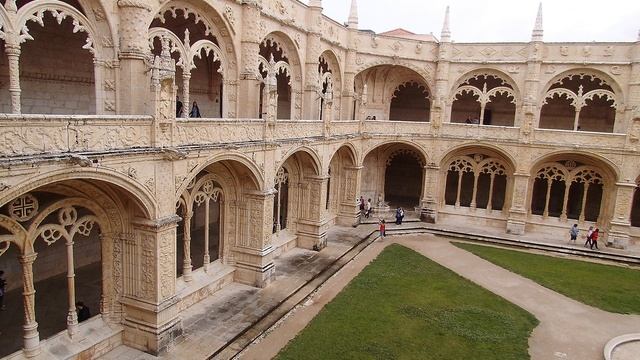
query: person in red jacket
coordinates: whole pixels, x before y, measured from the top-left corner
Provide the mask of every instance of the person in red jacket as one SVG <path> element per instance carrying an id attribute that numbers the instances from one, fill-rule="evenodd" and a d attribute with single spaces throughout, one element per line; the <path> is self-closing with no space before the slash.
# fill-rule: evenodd
<path id="1" fill-rule="evenodd" d="M 597 243 L 597 242 L 599 235 L 599 230 L 597 227 L 592 234 L 591 237 L 591 248 L 592 250 L 595 245 L 595 248 L 599 250 Z"/>
<path id="2" fill-rule="evenodd" d="M 381 239 L 384 240 L 384 238 L 386 235 L 386 227 L 385 220 L 383 219 L 381 219 L 379 225 L 379 231 Z"/>

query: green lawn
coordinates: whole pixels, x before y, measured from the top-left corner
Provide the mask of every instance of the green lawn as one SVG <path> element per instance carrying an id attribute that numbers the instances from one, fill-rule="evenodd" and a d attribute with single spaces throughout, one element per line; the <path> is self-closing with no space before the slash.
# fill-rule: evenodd
<path id="1" fill-rule="evenodd" d="M 390 245 L 314 318 L 303 331 L 282 350 L 276 359 L 436 359 L 440 360 L 453 359 L 495 360 L 506 359 L 528 359 L 528 338 L 538 322 L 532 315 L 514 305 L 411 250 L 399 245 Z"/>
<path id="2" fill-rule="evenodd" d="M 606 311 L 625 314 L 640 314 L 640 271 L 636 269 L 625 268 L 582 261 L 558 258 L 542 255 L 521 252 L 465 243 L 454 243 L 455 245 L 497 265 L 528 278 L 546 287 L 579 301 Z"/>

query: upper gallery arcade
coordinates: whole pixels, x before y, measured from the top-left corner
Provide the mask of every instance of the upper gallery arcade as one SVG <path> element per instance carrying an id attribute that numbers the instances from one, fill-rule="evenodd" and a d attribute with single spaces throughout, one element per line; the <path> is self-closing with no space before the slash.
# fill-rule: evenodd
<path id="1" fill-rule="evenodd" d="M 3 344 L 4 356 L 16 350 L 30 358 L 47 351 L 43 344 L 65 331 L 74 342 L 85 329 L 75 316 L 74 303 L 83 297 L 106 324 L 118 324 L 124 343 L 154 354 L 164 351 L 182 331 L 180 314 L 231 281 L 263 288 L 276 276 L 274 258 L 295 246 L 319 251 L 327 246 L 327 230 L 335 224 L 357 225 L 359 210 L 355 200 L 363 195 L 380 214 L 397 205 L 427 221 L 451 226 L 462 224 L 517 234 L 538 233 L 564 237 L 570 224 L 604 228 L 604 240 L 619 249 L 638 245 L 640 239 L 640 42 L 546 43 L 543 38 L 542 7 L 532 17 L 532 38 L 520 43 L 453 43 L 447 10 L 439 39 L 397 31 L 379 34 L 358 28 L 357 0 L 352 0 L 346 25 L 322 15 L 322 1 L 268 0 L 3 0 L 0 13 L 0 269 L 4 269 L 24 308 L 11 325 L 23 336 L 17 344 Z M 46 301 L 58 316 L 52 325 L 43 327 L 45 285 L 63 277 L 64 297 Z"/>

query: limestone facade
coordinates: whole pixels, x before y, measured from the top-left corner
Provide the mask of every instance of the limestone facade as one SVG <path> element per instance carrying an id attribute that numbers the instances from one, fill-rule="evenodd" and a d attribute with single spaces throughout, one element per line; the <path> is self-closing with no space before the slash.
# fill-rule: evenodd
<path id="1" fill-rule="evenodd" d="M 23 1 L 7 0 L 0 9 L 0 38 L 5 55 L 0 60 L 0 253 L 15 256 L 12 284 L 22 284 L 24 299 L 24 347 L 18 356 L 33 357 L 41 352 L 34 283 L 53 273 L 67 272 L 69 291 L 67 331 L 72 340 L 81 328 L 74 311 L 74 269 L 89 262 L 101 262 L 102 276 L 100 311 L 104 320 L 122 327 L 122 342 L 151 353 L 163 352 L 181 332 L 180 311 L 202 300 L 231 280 L 261 287 L 268 285 L 275 273 L 273 257 L 293 246 L 319 250 L 326 246 L 326 230 L 334 224 L 355 225 L 358 221 L 358 197 L 370 198 L 378 212 L 398 204 L 414 209 L 424 221 L 446 224 L 466 222 L 519 235 L 529 231 L 565 237 L 571 223 L 602 228 L 609 245 L 624 249 L 640 240 L 640 43 L 544 43 L 540 10 L 529 43 L 452 43 L 447 14 L 440 40 L 385 35 L 359 30 L 356 1 L 345 26 L 322 15 L 322 1 L 266 0 L 61 0 Z M 189 117 L 195 100 L 203 117 Z"/>

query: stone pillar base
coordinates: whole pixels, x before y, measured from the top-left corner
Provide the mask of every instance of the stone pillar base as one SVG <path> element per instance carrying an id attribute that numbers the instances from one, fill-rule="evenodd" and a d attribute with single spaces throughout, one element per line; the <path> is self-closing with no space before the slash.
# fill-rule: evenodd
<path id="1" fill-rule="evenodd" d="M 157 305 L 129 298 L 123 300 L 125 315 L 123 323 L 124 330 L 123 339 L 124 344 L 140 350 L 154 355 L 158 355 L 167 351 L 183 333 L 182 323 L 178 315 L 177 305 L 179 301 L 177 297 L 173 297 Z"/>
<path id="2" fill-rule="evenodd" d="M 274 248 L 271 246 L 261 251 L 247 248 L 233 248 L 236 271 L 234 277 L 234 281 L 254 287 L 263 288 L 269 285 L 275 278 L 275 265 L 272 260 Z"/>
<path id="3" fill-rule="evenodd" d="M 607 245 L 608 246 L 618 249 L 627 249 L 629 245 L 630 241 L 630 237 L 629 233 L 630 225 L 629 223 L 623 223 L 612 221 L 611 223 L 611 227 L 608 232 Z"/>
<path id="4" fill-rule="evenodd" d="M 420 219 L 422 222 L 434 224 L 437 222 L 437 217 L 438 213 L 436 203 L 428 200 L 423 200 L 420 211 Z"/>
<path id="5" fill-rule="evenodd" d="M 321 223 L 301 220 L 297 225 L 298 230 L 296 234 L 298 237 L 297 242 L 297 246 L 301 248 L 317 251 L 321 250 L 327 246 L 327 231 L 329 226 L 328 222 Z"/>
<path id="6" fill-rule="evenodd" d="M 510 218 L 507 222 L 507 226 L 506 231 L 508 234 L 521 235 L 525 234 L 525 228 L 526 222 L 521 220 L 511 219 Z"/>

